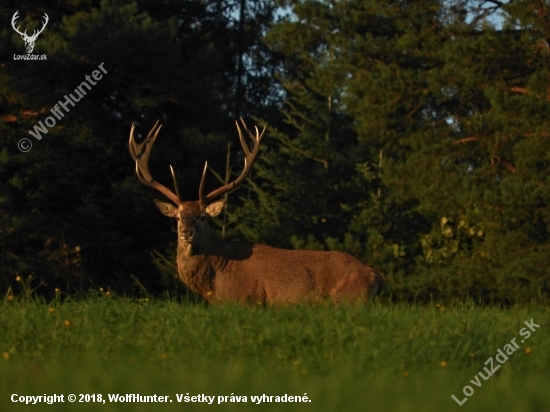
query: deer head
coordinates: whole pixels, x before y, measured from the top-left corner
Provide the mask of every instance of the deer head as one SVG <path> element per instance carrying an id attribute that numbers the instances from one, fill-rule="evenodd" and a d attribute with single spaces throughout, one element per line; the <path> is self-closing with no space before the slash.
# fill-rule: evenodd
<path id="1" fill-rule="evenodd" d="M 203 253 L 207 245 L 205 244 L 211 235 L 207 221 L 209 217 L 215 217 L 222 211 L 224 204 L 224 199 L 217 200 L 215 199 L 235 189 L 244 181 L 251 169 L 259 151 L 261 139 L 265 131 L 265 126 L 261 132 L 255 126 L 255 135 L 248 129 L 242 117 L 240 121 L 254 143 L 252 151 L 246 142 L 238 122 L 236 123 L 240 141 L 245 154 L 243 170 L 235 180 L 211 192 L 205 196 L 204 191 L 205 178 L 208 167 L 206 162 L 199 187 L 199 201 L 185 201 L 181 199 L 176 176 L 171 165 L 170 168 L 175 189 L 175 193 L 152 178 L 148 168 L 148 162 L 152 147 L 157 137 L 161 127 L 157 121 L 142 143 L 136 144 L 134 137 L 134 124 L 131 129 L 129 144 L 130 153 L 136 164 L 136 174 L 142 183 L 157 190 L 166 196 L 171 202 L 155 199 L 156 205 L 164 215 L 175 218 L 178 223 L 178 243 L 184 250 L 186 256 Z"/>
<path id="2" fill-rule="evenodd" d="M 42 28 L 38 30 L 34 30 L 32 35 L 30 36 L 27 35 L 26 30 L 23 32 L 19 31 L 19 26 L 17 27 L 15 26 L 18 15 L 18 10 L 13 15 L 11 23 L 14 30 L 19 34 L 20 34 L 25 43 L 25 47 L 28 54 L 32 53 L 34 48 L 35 42 L 37 38 L 45 28 L 49 20 L 48 14 L 44 13 L 44 20 Z"/>

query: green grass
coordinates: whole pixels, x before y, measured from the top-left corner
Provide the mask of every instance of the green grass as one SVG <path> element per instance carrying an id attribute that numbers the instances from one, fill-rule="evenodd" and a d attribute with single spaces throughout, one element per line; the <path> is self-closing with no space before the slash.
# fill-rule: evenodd
<path id="1" fill-rule="evenodd" d="M 549 411 L 550 395 L 547 390 L 550 374 L 550 309 L 538 306 L 520 307 L 505 310 L 493 307 L 481 308 L 470 305 L 459 305 L 445 309 L 437 306 L 383 305 L 372 304 L 366 307 L 300 306 L 267 309 L 232 306 L 205 307 L 166 300 L 134 300 L 111 298 L 92 298 L 84 300 L 49 304 L 35 301 L 0 303 L 0 411 L 34 410 L 77 411 L 93 410 L 172 411 L 214 409 L 218 410 L 361 411 L 420 411 L 465 410 L 472 411 Z M 172 402 L 160 404 L 85 403 L 27 406 L 10 402 L 10 396 L 15 393 L 20 395 L 67 394 L 114 394 L 169 395 Z M 519 347 L 491 378 L 477 387 L 468 382 L 483 368 L 486 360 L 517 335 Z M 177 403 L 176 394 L 247 395 L 247 403 L 198 404 Z M 251 395 L 301 395 L 306 393 L 311 403 L 251 403 Z M 523 344 L 518 332 L 531 317 L 540 326 Z M 476 392 L 460 408 L 450 397 L 464 398 L 462 387 L 471 385 Z"/>

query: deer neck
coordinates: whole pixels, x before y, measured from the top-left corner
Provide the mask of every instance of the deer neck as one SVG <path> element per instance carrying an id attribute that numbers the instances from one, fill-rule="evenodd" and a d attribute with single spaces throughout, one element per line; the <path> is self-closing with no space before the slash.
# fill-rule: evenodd
<path id="1" fill-rule="evenodd" d="M 212 293 L 215 276 L 227 263 L 230 257 L 228 251 L 231 248 L 229 243 L 220 239 L 210 230 L 202 236 L 201 242 L 191 243 L 180 240 L 178 244 L 177 262 L 179 275 L 183 282 L 190 288 L 206 297 L 210 293 Z"/>

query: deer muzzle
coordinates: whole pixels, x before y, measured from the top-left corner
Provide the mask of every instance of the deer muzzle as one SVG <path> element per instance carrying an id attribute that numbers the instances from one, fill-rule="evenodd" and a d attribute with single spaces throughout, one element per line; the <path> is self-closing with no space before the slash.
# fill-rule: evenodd
<path id="1" fill-rule="evenodd" d="M 192 229 L 183 229 L 182 231 L 181 229 L 180 239 L 183 241 L 187 242 L 191 242 L 195 235 L 195 231 Z"/>

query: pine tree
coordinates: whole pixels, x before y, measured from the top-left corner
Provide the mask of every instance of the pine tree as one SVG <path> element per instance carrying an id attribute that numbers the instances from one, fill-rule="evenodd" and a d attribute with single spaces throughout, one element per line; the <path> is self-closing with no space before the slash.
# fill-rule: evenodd
<path id="1" fill-rule="evenodd" d="M 162 132 L 151 163 L 152 172 L 162 183 L 171 184 L 166 163 L 172 163 L 178 169 L 186 196 L 195 196 L 203 159 L 194 158 L 198 152 L 222 151 L 227 138 L 224 131 L 227 120 L 223 115 L 222 106 L 226 98 L 221 91 L 223 68 L 220 57 L 210 41 L 205 41 L 188 14 L 179 23 L 175 17 L 179 2 L 165 2 L 160 9 L 147 2 L 140 4 L 104 0 L 99 7 L 50 4 L 49 8 L 33 10 L 35 19 L 19 19 L 25 27 L 37 26 L 45 10 L 51 21 L 36 43 L 35 53 L 46 53 L 47 61 L 13 61 L 12 55 L 21 53 L 21 38 L 10 28 L 3 28 L 2 38 L 10 40 L 2 43 L 1 112 L 5 113 L 0 124 L 2 147 L 0 158 L 0 224 L 2 251 L 2 288 L 18 286 L 14 279 L 33 277 L 32 288 L 44 283 L 37 291 L 47 293 L 57 287 L 67 291 L 99 286 L 128 291 L 136 285 L 130 274 L 153 291 L 158 283 L 150 253 L 156 248 L 163 249 L 169 240 L 173 240 L 170 225 L 157 211 L 152 200 L 156 195 L 142 186 L 135 177 L 127 146 L 127 137 L 131 123 L 137 121 L 137 136 L 144 136 L 157 119 L 169 119 Z M 107 72 L 40 141 L 31 137 L 27 131 L 48 116 L 51 107 L 81 84 L 102 62 Z M 22 154 L 17 148 L 17 141 L 29 137 L 34 145 L 31 151 Z M 191 44 L 195 46 L 193 55 L 189 49 Z"/>
<path id="2" fill-rule="evenodd" d="M 498 3 L 491 11 L 475 9 L 470 3 L 408 2 L 295 2 L 285 2 L 292 7 L 292 17 L 276 25 L 266 40 L 277 52 L 286 56 L 280 83 L 286 90 L 285 127 L 271 128 L 278 145 L 268 148 L 257 171 L 260 221 L 269 221 L 281 244 L 287 239 L 296 246 L 323 247 L 348 250 L 389 276 L 390 291 L 396 299 L 464 299 L 469 296 L 481 301 L 523 302 L 534 296 L 548 297 L 548 255 L 547 202 L 548 139 L 547 12 L 545 4 L 537 1 L 530 6 Z M 507 14 L 502 30 L 494 27 L 487 15 L 497 9 Z M 323 226 L 319 220 L 338 215 L 334 225 Z M 326 161 L 326 175 L 321 174 Z"/>

